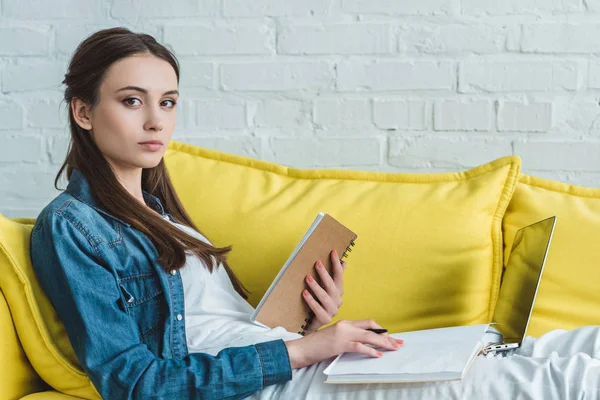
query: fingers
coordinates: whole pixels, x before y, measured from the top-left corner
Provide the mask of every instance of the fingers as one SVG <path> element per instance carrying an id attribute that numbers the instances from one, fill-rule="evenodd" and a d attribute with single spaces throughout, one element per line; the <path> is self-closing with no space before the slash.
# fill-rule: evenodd
<path id="1" fill-rule="evenodd" d="M 327 270 L 323 265 L 319 259 L 316 263 L 315 268 L 319 276 L 324 288 L 330 296 L 335 297 L 340 297 L 340 292 L 339 287 L 336 282 L 332 278 L 327 271 Z"/>
<path id="2" fill-rule="evenodd" d="M 389 338 L 367 331 L 367 335 L 362 340 L 350 342 L 348 343 L 349 350 L 345 350 L 348 351 L 357 352 L 375 357 L 380 357 L 382 353 L 380 349 L 392 351 L 398 350 L 399 348 L 403 346 L 403 342 L 392 339 L 390 342 Z"/>
<path id="3" fill-rule="evenodd" d="M 372 320 L 364 320 L 350 321 L 344 320 L 337 323 L 340 336 L 346 336 L 350 342 L 356 342 L 387 350 L 396 350 L 402 346 L 404 341 L 398 340 L 386 334 L 379 334 L 366 330 L 370 328 L 382 328 Z"/>
<path id="4" fill-rule="evenodd" d="M 383 329 L 383 327 L 376 323 L 374 320 L 370 319 L 365 319 L 367 320 L 358 320 L 346 321 L 346 322 L 355 327 L 363 329 Z"/>
<path id="5" fill-rule="evenodd" d="M 315 313 L 315 317 L 319 323 L 324 324 L 331 322 L 332 317 L 314 298 L 307 290 L 303 290 L 303 296 L 305 300 L 311 309 Z"/>
<path id="6" fill-rule="evenodd" d="M 402 347 L 400 346 L 404 345 L 404 341 L 401 339 L 397 339 L 391 336 L 387 335 L 387 338 L 391 344 L 395 346 L 396 344 L 400 344 L 399 345 L 398 347 Z"/>
<path id="7" fill-rule="evenodd" d="M 343 274 L 345 262 L 341 262 L 335 249 L 331 253 L 331 257 L 333 268 L 333 279 L 334 283 L 340 292 L 340 296 L 343 292 Z"/>
<path id="8" fill-rule="evenodd" d="M 325 291 L 316 281 L 311 275 L 307 275 L 306 280 L 307 283 L 317 298 L 319 302 L 321 307 L 327 312 L 330 317 L 337 315 L 338 311 L 338 308 L 341 304 L 341 299 L 337 292 L 337 288 L 333 287 L 331 290 L 332 292 L 331 294 Z M 327 323 L 330 321 L 326 321 L 320 319 L 322 323 Z M 312 295 L 308 294 L 312 299 Z M 316 314 L 316 310 L 312 309 L 314 310 Z"/>
<path id="9" fill-rule="evenodd" d="M 350 348 L 346 351 L 349 352 L 354 352 L 364 354 L 373 357 L 378 358 L 382 356 L 383 354 L 384 353 L 374 348 L 370 347 L 358 342 L 354 342 L 349 346 Z"/>
<path id="10" fill-rule="evenodd" d="M 364 344 L 369 344 L 376 347 L 383 349 L 390 350 L 396 350 L 402 346 L 403 342 L 398 341 L 394 339 L 390 340 L 390 337 L 379 334 L 365 330 L 364 333 L 360 333 L 359 335 L 362 335 L 360 342 Z"/>

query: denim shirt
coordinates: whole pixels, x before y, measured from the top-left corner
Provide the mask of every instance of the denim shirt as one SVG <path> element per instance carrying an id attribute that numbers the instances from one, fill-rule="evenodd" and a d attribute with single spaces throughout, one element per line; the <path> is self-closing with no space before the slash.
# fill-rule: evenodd
<path id="1" fill-rule="evenodd" d="M 184 295 L 180 273 L 174 269 L 167 273 L 157 261 L 158 252 L 149 238 L 124 221 L 107 213 L 92 196 L 91 187 L 81 172 L 74 168 L 68 187 L 42 210 L 31 233 L 31 260 L 38 279 L 61 319 L 79 361 L 102 397 L 106 399 L 132 399 L 145 398 L 176 399 L 243 398 L 269 385 L 290 380 L 292 375 L 287 348 L 281 339 L 249 346 L 224 349 L 217 356 L 201 353 L 188 354 L 185 333 Z M 158 198 L 144 191 L 145 203 L 164 217 L 170 218 Z"/>

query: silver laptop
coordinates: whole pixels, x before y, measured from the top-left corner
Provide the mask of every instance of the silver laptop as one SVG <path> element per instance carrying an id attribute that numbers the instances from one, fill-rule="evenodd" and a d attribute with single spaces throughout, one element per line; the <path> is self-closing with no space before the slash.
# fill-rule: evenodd
<path id="1" fill-rule="evenodd" d="M 556 222 L 556 215 L 520 229 L 516 232 L 515 237 L 505 272 L 502 278 L 502 284 L 497 305 L 495 311 L 495 315 L 503 315 L 505 320 L 497 321 L 495 316 L 493 324 L 486 335 L 486 345 L 482 351 L 484 353 L 515 349 L 521 345 L 525 337 L 532 313 L 536 296 L 538 290 Z"/>

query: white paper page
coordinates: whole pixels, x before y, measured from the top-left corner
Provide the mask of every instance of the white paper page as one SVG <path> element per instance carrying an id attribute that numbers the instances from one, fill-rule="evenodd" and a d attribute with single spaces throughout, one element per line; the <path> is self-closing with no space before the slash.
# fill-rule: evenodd
<path id="1" fill-rule="evenodd" d="M 404 340 L 404 346 L 395 351 L 384 351 L 382 357 L 374 358 L 357 353 L 345 353 L 337 358 L 323 373 L 329 375 L 352 374 L 410 374 L 448 372 L 462 372 L 469 362 L 475 348 L 481 344 L 481 340 L 489 324 L 471 326 L 446 328 L 391 334 L 392 337 Z"/>

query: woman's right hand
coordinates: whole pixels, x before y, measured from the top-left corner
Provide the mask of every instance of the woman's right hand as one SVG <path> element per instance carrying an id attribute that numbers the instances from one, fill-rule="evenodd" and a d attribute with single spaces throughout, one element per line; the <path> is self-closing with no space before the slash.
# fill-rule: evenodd
<path id="1" fill-rule="evenodd" d="M 345 352 L 356 352 L 368 355 L 372 357 L 381 357 L 383 353 L 367 345 L 372 345 L 378 348 L 388 350 L 396 350 L 403 345 L 403 340 L 397 340 L 386 334 L 377 334 L 366 329 L 382 328 L 372 320 L 358 320 L 354 321 L 342 320 L 332 325 L 307 335 L 301 338 L 285 342 L 289 355 L 292 368 L 302 368 Z"/>

